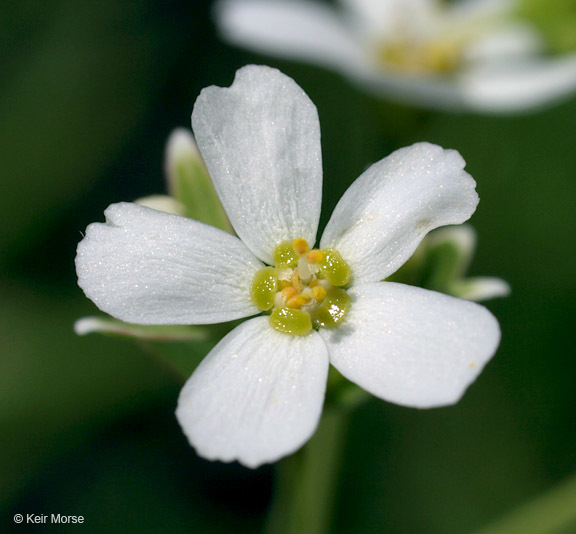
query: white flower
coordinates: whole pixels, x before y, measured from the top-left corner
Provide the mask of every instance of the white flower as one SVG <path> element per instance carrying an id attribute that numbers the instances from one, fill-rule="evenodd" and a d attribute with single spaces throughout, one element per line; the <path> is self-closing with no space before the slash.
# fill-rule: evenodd
<path id="1" fill-rule="evenodd" d="M 423 143 L 401 149 L 370 167 L 345 193 L 328 223 L 318 249 L 307 252 L 315 240 L 320 212 L 322 179 L 319 120 L 315 106 L 293 80 L 269 67 L 249 66 L 238 71 L 231 88 L 205 88 L 195 104 L 192 120 L 197 142 L 220 197 L 238 237 L 193 220 L 128 203 L 112 204 L 106 211 L 107 222 L 91 224 L 78 248 L 76 263 L 80 286 L 100 309 L 124 321 L 143 324 L 210 324 L 253 316 L 224 337 L 197 368 L 182 390 L 177 410 L 177 418 L 191 443 L 204 458 L 241 462 L 252 467 L 275 460 L 298 449 L 313 434 L 321 414 L 329 362 L 345 376 L 378 397 L 398 404 L 424 408 L 455 403 L 494 353 L 500 338 L 497 320 L 481 305 L 422 289 L 383 281 L 407 260 L 428 231 L 442 225 L 463 223 L 475 210 L 478 200 L 473 179 L 463 170 L 464 162 L 458 152 Z"/>
<path id="2" fill-rule="evenodd" d="M 426 106 L 449 109 L 466 109 L 488 112 L 515 112 L 541 106 L 572 93 L 576 88 L 576 53 L 546 58 L 544 42 L 533 26 L 513 18 L 513 0 L 463 0 L 448 3 L 437 0 L 341 0 L 342 6 L 337 9 L 316 0 L 222 0 L 217 4 L 216 17 L 224 39 L 259 52 L 321 65 L 341 72 L 375 93 Z"/>

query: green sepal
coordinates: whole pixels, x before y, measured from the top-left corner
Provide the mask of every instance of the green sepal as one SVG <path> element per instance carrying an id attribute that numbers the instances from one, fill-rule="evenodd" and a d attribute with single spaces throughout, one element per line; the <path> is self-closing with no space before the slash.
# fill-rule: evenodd
<path id="1" fill-rule="evenodd" d="M 460 278 L 463 273 L 463 262 L 462 251 L 455 242 L 445 241 L 429 249 L 427 257 L 427 263 L 422 282 L 423 287 L 437 291 L 449 293 L 449 289 L 454 281 Z"/>
<path id="2" fill-rule="evenodd" d="M 184 206 L 186 216 L 221 229 L 228 232 L 233 233 L 229 220 L 217 194 L 207 169 L 196 146 L 191 134 L 185 129 L 177 129 L 170 137 L 166 151 L 166 166 L 167 178 L 171 195 Z"/>

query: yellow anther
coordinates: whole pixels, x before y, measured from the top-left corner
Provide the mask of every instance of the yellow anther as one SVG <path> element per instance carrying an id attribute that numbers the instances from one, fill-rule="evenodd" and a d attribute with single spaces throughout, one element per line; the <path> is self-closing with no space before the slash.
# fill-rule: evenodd
<path id="1" fill-rule="evenodd" d="M 298 293 L 301 292 L 302 288 L 301 282 L 297 270 L 293 272 L 291 279 L 292 286 L 295 288 Z"/>
<path id="2" fill-rule="evenodd" d="M 295 252 L 299 255 L 302 255 L 306 253 L 310 250 L 309 246 L 307 242 L 304 238 L 297 238 L 293 243 L 293 248 Z"/>
<path id="3" fill-rule="evenodd" d="M 292 287 L 292 282 L 287 280 L 279 280 L 279 285 L 280 289 L 289 288 L 287 287 Z"/>
<path id="4" fill-rule="evenodd" d="M 318 249 L 314 249 L 307 254 L 306 258 L 308 262 L 313 264 L 317 264 L 323 261 L 324 257 L 324 255 L 323 251 Z"/>
<path id="5" fill-rule="evenodd" d="M 286 301 L 286 308 L 298 309 L 308 303 L 311 299 L 310 295 L 299 294 L 291 298 Z"/>
<path id="6" fill-rule="evenodd" d="M 298 293 L 296 289 L 292 286 L 291 286 L 283 288 L 281 292 L 281 293 L 284 298 L 289 299 L 296 296 Z"/>
<path id="7" fill-rule="evenodd" d="M 325 289 L 321 285 L 317 285 L 311 288 L 311 294 L 313 299 L 319 302 L 322 301 L 325 297 L 327 293 Z"/>

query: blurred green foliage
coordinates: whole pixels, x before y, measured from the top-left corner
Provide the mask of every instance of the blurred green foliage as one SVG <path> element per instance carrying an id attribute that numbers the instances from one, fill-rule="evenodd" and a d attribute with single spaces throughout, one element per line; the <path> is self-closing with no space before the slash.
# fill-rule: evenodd
<path id="1" fill-rule="evenodd" d="M 573 0 L 518 0 L 520 16 L 536 26 L 544 37 L 552 53 L 564 53 L 576 50 L 576 2 Z"/>
<path id="2" fill-rule="evenodd" d="M 250 62 L 272 64 L 294 78 L 318 106 L 322 129 L 325 178 L 324 223 L 341 194 L 365 167 L 399 146 L 423 140 L 460 150 L 478 184 L 481 202 L 472 222 L 478 232 L 478 247 L 471 274 L 500 276 L 512 284 L 512 297 L 488 303 L 502 324 L 503 338 L 499 353 L 457 406 L 423 412 L 372 400 L 351 416 L 331 531 L 448 534 L 472 532 L 555 486 L 576 471 L 576 361 L 573 350 L 576 202 L 575 99 L 549 110 L 518 117 L 492 117 L 424 112 L 381 102 L 362 94 L 335 74 L 235 51 L 218 41 L 210 19 L 210 2 L 106 1 L 98 2 L 10 0 L 0 3 L 2 78 L 0 85 L 1 218 L 0 399 L 0 526 L 18 532 L 11 519 L 14 513 L 66 513 L 86 516 L 83 532 L 256 532 L 263 524 L 272 486 L 272 468 L 254 470 L 197 459 L 172 415 L 182 380 L 131 341 L 96 336 L 76 337 L 71 328 L 76 318 L 97 312 L 76 285 L 73 264 L 75 247 L 88 223 L 101 219 L 108 203 L 164 192 L 162 161 L 165 140 L 174 126 L 188 126 L 192 105 L 202 86 L 230 84 L 237 67 Z M 186 360 L 185 348 L 173 346 L 176 362 Z"/>

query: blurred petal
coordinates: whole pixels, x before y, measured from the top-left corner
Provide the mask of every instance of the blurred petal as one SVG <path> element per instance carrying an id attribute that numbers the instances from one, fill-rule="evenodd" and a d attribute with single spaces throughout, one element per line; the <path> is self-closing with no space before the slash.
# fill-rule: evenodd
<path id="1" fill-rule="evenodd" d="M 253 253 L 267 263 L 272 263 L 272 253 L 275 245 L 285 240 L 303 237 L 311 244 L 315 242 L 321 203 L 322 175 L 319 122 L 316 107 L 297 84 L 278 70 L 262 66 L 247 66 L 237 71 L 235 80 L 230 88 L 211 87 L 204 89 L 195 104 L 192 120 L 197 142 L 221 200 L 235 231 Z"/>
<path id="2" fill-rule="evenodd" d="M 463 170 L 465 163 L 459 153 L 426 143 L 419 143 L 396 151 L 388 157 L 373 165 L 358 178 L 346 192 L 336 207 L 321 240 L 321 247 L 335 247 L 352 268 L 353 283 L 378 281 L 394 273 L 412 254 L 424 236 L 431 230 L 440 226 L 462 223 L 472 215 L 478 202 L 474 179 Z"/>
<path id="3" fill-rule="evenodd" d="M 358 33 L 373 39 L 381 40 L 391 37 L 397 37 L 400 29 L 418 32 L 427 30 L 438 7 L 435 0 L 342 0 L 356 26 Z"/>
<path id="4" fill-rule="evenodd" d="M 202 341 L 209 339 L 210 335 L 209 327 L 176 325 L 139 325 L 127 323 L 106 317 L 84 317 L 74 322 L 74 330 L 77 335 L 85 335 L 93 333 L 97 333 L 129 337 L 133 338 L 157 341 L 183 341 L 187 342 Z"/>
<path id="5" fill-rule="evenodd" d="M 543 106 L 568 95 L 576 89 L 576 53 L 564 57 L 539 60 L 491 64 L 474 68 L 463 74 L 459 80 L 462 97 L 470 107 L 483 111 L 500 112 L 512 112 L 531 109 L 536 106 Z"/>
<path id="6" fill-rule="evenodd" d="M 135 204 L 155 210 L 182 216 L 185 214 L 186 209 L 181 203 L 172 197 L 167 195 L 151 195 L 149 196 L 140 198 L 134 201 Z"/>
<path id="7" fill-rule="evenodd" d="M 507 61 L 511 59 L 518 59 L 535 55 L 541 52 L 544 46 L 541 38 L 534 28 L 526 24 L 517 23 L 498 28 L 494 31 L 484 34 L 480 38 L 473 40 L 464 50 L 464 60 L 470 62 Z"/>
<path id="8" fill-rule="evenodd" d="M 441 77 L 423 76 L 409 76 L 388 72 L 382 72 L 377 66 L 358 64 L 355 69 L 348 70 L 347 74 L 365 89 L 370 91 L 376 96 L 381 98 L 385 95 L 393 96 L 396 101 L 403 102 L 410 105 L 416 104 L 433 108 L 453 111 L 462 109 L 463 105 L 461 96 L 450 79 L 445 79 Z"/>
<path id="9" fill-rule="evenodd" d="M 475 277 L 456 281 L 450 286 L 450 293 L 460 298 L 476 301 L 481 301 L 499 297 L 504 297 L 509 295 L 511 290 L 509 284 L 505 281 L 501 279 L 493 277 Z"/>
<path id="10" fill-rule="evenodd" d="M 342 18 L 335 10 L 321 3 L 311 1 L 225 0 L 216 4 L 216 19 L 224 38 L 233 43 L 266 54 L 338 67 L 343 63 L 354 63 L 361 59 L 364 52 L 358 42 L 350 32 Z"/>
<path id="11" fill-rule="evenodd" d="M 286 335 L 271 329 L 267 317 L 259 317 L 245 322 L 226 336 L 203 361 L 185 385 L 180 395 L 176 416 L 188 439 L 199 455 L 212 460 L 230 461 L 237 460 L 249 467 L 257 467 L 263 463 L 272 462 L 297 450 L 314 433 L 321 414 L 328 370 L 328 357 L 325 344 L 315 331 L 304 337 Z"/>
<path id="12" fill-rule="evenodd" d="M 480 305 L 419 288 L 388 282 L 382 282 L 355 287 L 348 291 L 353 300 L 348 317 L 339 329 L 319 331 L 328 346 L 331 363 L 347 378 L 378 397 L 402 405 L 424 408 L 453 404 L 458 401 L 466 389 L 477 377 L 496 350 L 500 337 L 499 325 L 490 312 Z"/>
<path id="13" fill-rule="evenodd" d="M 448 15 L 456 20 L 465 21 L 478 20 L 482 21 L 491 20 L 500 20 L 511 15 L 516 7 L 516 0 L 461 0 L 450 4 Z"/>
<path id="14" fill-rule="evenodd" d="M 223 322 L 260 313 L 250 300 L 249 289 L 254 273 L 263 266 L 237 238 L 217 229 L 190 219 L 165 213 L 129 203 L 112 204 L 105 212 L 107 223 L 92 223 L 87 229 L 85 237 L 78 246 L 76 266 L 80 286 L 88 297 L 103 311 L 123 321 L 141 324 L 202 324 Z"/>

